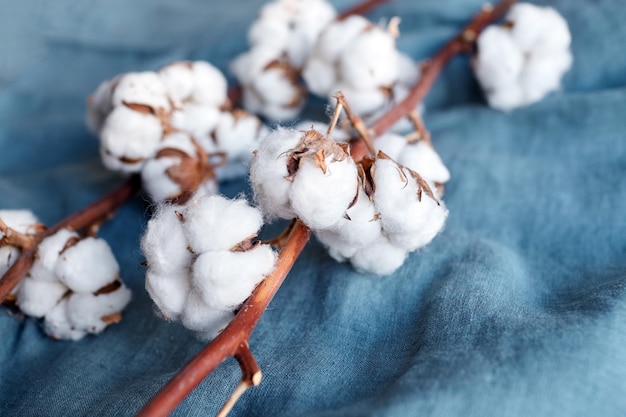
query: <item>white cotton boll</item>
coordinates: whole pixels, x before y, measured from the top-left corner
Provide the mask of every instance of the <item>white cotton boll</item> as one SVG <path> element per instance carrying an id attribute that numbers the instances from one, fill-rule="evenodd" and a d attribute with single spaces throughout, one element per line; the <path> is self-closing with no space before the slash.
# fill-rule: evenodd
<path id="1" fill-rule="evenodd" d="M 560 86 L 560 81 L 564 72 L 568 70 L 571 64 L 572 60 L 570 53 L 566 51 L 564 52 L 555 53 L 548 56 L 543 56 L 535 54 L 528 57 L 525 68 L 521 76 L 520 81 L 525 91 L 525 99 L 528 104 L 539 101 L 549 92 L 557 90 Z"/>
<path id="2" fill-rule="evenodd" d="M 450 180 L 450 173 L 438 154 L 431 145 L 422 140 L 414 143 L 407 144 L 396 160 L 401 164 L 419 173 L 425 179 L 432 183 L 438 183 L 443 184 Z"/>
<path id="3" fill-rule="evenodd" d="M 475 73 L 483 89 L 487 90 L 511 84 L 517 80 L 523 70 L 524 62 L 524 56 L 522 51 L 517 45 L 511 36 L 508 29 L 498 26 L 488 26 L 480 35 L 477 40 L 478 54 L 474 62 Z"/>
<path id="4" fill-rule="evenodd" d="M 44 239 L 40 244 L 37 251 L 37 256 L 29 272 L 32 277 L 37 280 L 56 281 L 57 277 L 55 274 L 55 266 L 59 258 L 61 252 L 70 239 L 78 239 L 78 234 L 68 229 L 61 229 L 55 234 Z"/>
<path id="5" fill-rule="evenodd" d="M 141 169 L 144 159 L 151 157 L 154 153 L 162 137 L 163 130 L 159 119 L 151 114 L 146 114 L 135 111 L 125 106 L 121 106 L 114 109 L 107 118 L 100 133 L 101 149 L 101 156 L 107 168 L 125 172 L 137 172 Z"/>
<path id="6" fill-rule="evenodd" d="M 405 86 L 413 86 L 419 80 L 420 76 L 420 71 L 419 66 L 411 57 L 406 54 L 402 53 L 398 51 L 396 55 L 397 55 L 397 73 L 396 82 Z"/>
<path id="7" fill-rule="evenodd" d="M 238 159 L 249 160 L 254 150 L 258 144 L 259 135 L 266 132 L 258 118 L 251 114 L 241 111 L 234 111 L 232 112 L 222 112 L 214 132 L 214 136 L 218 149 L 227 153 L 229 159 L 233 160 Z"/>
<path id="8" fill-rule="evenodd" d="M 273 271 L 276 255 L 269 245 L 261 245 L 253 249 L 244 252 L 216 251 L 205 252 L 198 257 L 193 266 L 192 280 L 195 288 L 199 291 L 206 305 L 219 309 L 235 309 L 247 299 L 260 281 Z"/>
<path id="9" fill-rule="evenodd" d="M 286 179 L 289 174 L 287 170 L 287 162 L 290 150 L 296 147 L 304 135 L 297 130 L 279 128 L 262 138 L 258 149 L 251 160 L 250 173 L 250 180 L 254 194 L 255 201 L 269 218 L 279 218 L 290 219 L 295 217 L 289 201 L 289 192 L 292 182 Z"/>
<path id="10" fill-rule="evenodd" d="M 300 86 L 291 79 L 284 68 L 280 67 L 266 69 L 258 74 L 254 81 L 244 93 L 244 105 L 251 106 L 250 102 L 245 100 L 250 95 L 256 95 L 263 106 L 253 110 L 273 120 L 288 120 L 294 118 L 299 112 L 303 105 L 303 95 Z"/>
<path id="11" fill-rule="evenodd" d="M 302 75 L 306 83 L 307 88 L 314 94 L 320 96 L 324 96 L 333 93 L 334 85 L 338 82 L 337 75 L 334 64 L 317 58 L 313 55 L 307 62 L 306 66 L 304 67 Z"/>
<path id="12" fill-rule="evenodd" d="M 394 245 L 386 239 L 381 239 L 373 243 L 362 248 L 356 252 L 354 256 L 350 258 L 350 262 L 357 271 L 364 273 L 371 273 L 382 276 L 391 274 L 403 264 L 406 258 L 407 254 L 405 250 Z"/>
<path id="13" fill-rule="evenodd" d="M 504 86 L 491 90 L 486 93 L 486 97 L 490 107 L 502 111 L 510 111 L 516 108 L 527 104 L 525 92 L 520 83 L 512 83 L 512 84 Z"/>
<path id="14" fill-rule="evenodd" d="M 189 100 L 194 88 L 194 77 L 192 69 L 192 63 L 187 61 L 179 61 L 167 65 L 159 69 L 158 73 L 166 89 L 167 93 L 175 108 L 181 108 L 185 102 Z"/>
<path id="15" fill-rule="evenodd" d="M 75 293 L 69 296 L 67 300 L 67 312 L 68 320 L 74 328 L 93 334 L 99 333 L 109 325 L 109 317 L 122 311 L 130 301 L 132 296 L 130 290 L 122 284 L 119 288 L 111 292 L 97 295 L 90 293 Z"/>
<path id="16" fill-rule="evenodd" d="M 442 203 L 428 195 L 425 189 L 422 189 L 421 201 L 418 196 L 418 183 L 411 175 L 406 168 L 402 168 L 395 162 L 387 159 L 377 158 L 375 164 L 373 175 L 375 186 L 374 202 L 380 215 L 380 219 L 383 230 L 393 244 L 399 246 L 408 251 L 412 251 L 429 243 L 444 226 L 448 211 Z"/>
<path id="17" fill-rule="evenodd" d="M 189 103 L 183 109 L 174 111 L 171 117 L 171 126 L 187 133 L 199 141 L 199 142 L 207 152 L 214 152 L 216 148 L 211 135 L 217 124 L 220 117 L 220 110 L 214 106 L 193 104 Z"/>
<path id="18" fill-rule="evenodd" d="M 340 78 L 356 89 L 368 90 L 376 87 L 391 86 L 398 77 L 398 55 L 395 45 L 395 40 L 391 34 L 378 27 L 374 27 L 370 30 L 363 31 L 350 45 L 344 52 L 339 60 Z"/>
<path id="19" fill-rule="evenodd" d="M 300 161 L 299 167 L 289 191 L 289 196 L 293 210 L 306 225 L 315 230 L 326 229 L 334 226 L 344 215 L 355 196 L 357 187 L 357 170 L 356 165 L 352 159 L 348 157 L 342 161 L 332 161 L 333 157 L 326 157 L 326 173 L 318 166 L 313 158 L 306 158 Z"/>
<path id="20" fill-rule="evenodd" d="M 219 69 L 207 62 L 203 61 L 194 61 L 192 64 L 192 69 L 194 80 L 194 88 L 191 95 L 191 101 L 198 104 L 202 105 L 219 107 L 225 103 L 227 99 L 227 82 L 225 77 Z"/>
<path id="21" fill-rule="evenodd" d="M 262 9 L 259 16 L 250 27 L 248 33 L 248 42 L 253 48 L 259 45 L 267 44 L 271 44 L 274 49 L 286 50 L 289 43 L 289 37 L 290 35 L 288 17 L 285 13 L 275 13 L 276 8 L 274 4 L 268 2 Z"/>
<path id="22" fill-rule="evenodd" d="M 300 68 L 304 65 L 320 33 L 329 23 L 335 19 L 336 12 L 332 6 L 327 2 L 323 0 L 300 0 L 294 2 L 296 5 L 292 22 L 293 28 L 289 44 L 286 52 L 290 61 L 295 67 Z"/>
<path id="23" fill-rule="evenodd" d="M 353 15 L 343 20 L 330 23 L 321 33 L 311 54 L 328 62 L 332 62 L 337 61 L 342 54 L 348 49 L 355 39 L 355 38 L 372 25 L 366 18 L 358 15 Z"/>
<path id="24" fill-rule="evenodd" d="M 130 72 L 120 76 L 112 96 L 112 102 L 114 106 L 121 106 L 124 104 L 139 104 L 148 106 L 155 110 L 159 109 L 170 110 L 170 103 L 165 85 L 157 73 L 149 71 L 144 72 Z"/>
<path id="25" fill-rule="evenodd" d="M 37 231 L 37 227 L 39 223 L 38 219 L 32 211 L 23 209 L 25 210 L 0 210 L 0 219 L 10 228 L 20 233 L 27 234 L 35 234 Z M 5 235 L 0 231 L 0 239 Z"/>
<path id="26" fill-rule="evenodd" d="M 141 249 L 145 256 L 149 267 L 156 275 L 163 276 L 188 276 L 189 270 L 193 254 L 188 249 L 188 244 L 183 230 L 182 222 L 176 214 L 177 207 L 167 204 L 159 205 L 152 217 L 148 222 L 146 231 L 141 240 Z"/>
<path id="27" fill-rule="evenodd" d="M 0 249 L 0 277 L 4 275 L 10 268 L 15 262 L 19 256 L 20 252 L 17 248 L 10 246 L 2 246 Z"/>
<path id="28" fill-rule="evenodd" d="M 45 315 L 44 324 L 43 322 L 45 332 L 50 338 L 65 340 L 78 340 L 84 337 L 87 333 L 83 330 L 75 329 L 73 325 L 70 323 L 67 312 L 67 298 L 60 302 L 51 310 Z"/>
<path id="29" fill-rule="evenodd" d="M 184 310 L 187 298 L 190 292 L 191 287 L 190 282 L 188 277 L 189 271 L 182 269 L 175 273 L 163 273 L 156 268 L 150 267 L 146 274 L 145 287 L 149 295 L 165 319 L 176 321 Z"/>
<path id="30" fill-rule="evenodd" d="M 243 199 L 230 200 L 219 195 L 196 198 L 189 202 L 183 214 L 184 219 L 183 226 L 189 245 L 194 252 L 198 254 L 210 250 L 229 250 L 237 244 L 256 234 L 263 224 L 261 212 L 257 209 L 251 206 Z"/>
<path id="31" fill-rule="evenodd" d="M 398 160 L 402 152 L 407 145 L 407 139 L 403 136 L 396 133 L 391 132 L 387 132 L 374 139 L 374 146 L 377 151 L 382 151 L 394 160 Z"/>
<path id="32" fill-rule="evenodd" d="M 144 165 L 141 172 L 142 187 L 149 196 L 152 201 L 157 202 L 170 200 L 177 197 L 182 191 L 180 185 L 173 181 L 167 173 L 168 169 L 175 166 L 180 165 L 180 159 L 171 157 L 162 157 L 148 160 Z"/>
<path id="33" fill-rule="evenodd" d="M 188 298 L 184 311 L 181 317 L 182 325 L 193 331 L 199 332 L 201 337 L 209 340 L 213 338 L 230 323 L 234 316 L 233 312 L 229 310 L 217 309 L 211 307 L 206 304 L 198 293 L 192 292 Z"/>
<path id="34" fill-rule="evenodd" d="M 61 282 L 62 282 L 72 290 L 76 292 L 94 292 L 115 280 L 119 272 L 119 266 L 108 243 L 103 239 L 87 237 L 64 251 L 60 256 L 55 268 L 55 272 Z"/>
<path id="35" fill-rule="evenodd" d="M 566 20 L 554 9 L 550 7 L 542 7 L 527 3 L 518 3 L 513 5 L 507 14 L 506 20 L 512 23 L 511 31 L 511 35 L 515 41 L 524 52 L 538 52 L 542 51 L 546 53 L 553 51 L 560 51 L 569 48 L 571 41 L 571 37 Z"/>
<path id="36" fill-rule="evenodd" d="M 113 90 L 117 83 L 117 79 L 103 81 L 97 88 L 95 92 L 88 98 L 88 106 L 86 118 L 87 127 L 92 134 L 97 134 L 101 128 L 104 121 L 113 108 L 112 98 Z"/>
<path id="37" fill-rule="evenodd" d="M 55 307 L 56 305 L 68 291 L 67 287 L 58 281 L 40 281 L 27 276 L 21 282 L 16 294 L 17 298 L 17 305 L 24 314 L 34 317 L 42 317 Z"/>

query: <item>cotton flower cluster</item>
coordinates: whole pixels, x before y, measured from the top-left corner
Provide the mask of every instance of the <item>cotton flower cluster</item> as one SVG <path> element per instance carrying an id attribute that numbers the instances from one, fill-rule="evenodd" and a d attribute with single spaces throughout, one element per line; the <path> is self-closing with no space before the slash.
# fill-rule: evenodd
<path id="1" fill-rule="evenodd" d="M 358 164 L 349 156 L 347 146 L 337 143 L 315 130 L 305 132 L 283 129 L 279 129 L 264 138 L 252 161 L 251 180 L 257 202 L 269 216 L 284 218 L 298 217 L 315 232 L 319 240 L 328 247 L 332 257 L 339 261 L 349 260 L 356 269 L 381 275 L 389 274 L 402 265 L 408 253 L 427 245 L 443 227 L 447 214 L 446 208 L 433 192 L 430 184 L 416 172 L 400 165 L 382 152 L 373 160 L 367 159 Z"/>
<path id="2" fill-rule="evenodd" d="M 563 75 L 571 66 L 572 58 L 569 49 L 571 38 L 567 23 L 557 11 L 550 7 L 541 7 L 526 3 L 519 3 L 512 7 L 506 17 L 506 23 L 502 26 L 491 26 L 485 29 L 477 40 L 478 52 L 474 62 L 475 74 L 485 93 L 490 106 L 497 109 L 507 111 L 539 101 L 550 92 L 558 89 Z"/>
<path id="3" fill-rule="evenodd" d="M 300 111 L 304 103 L 306 92 L 299 80 L 300 73 L 319 34 L 326 25 L 335 18 L 336 13 L 333 7 L 325 0 L 276 0 L 265 5 L 248 31 L 248 38 L 251 49 L 234 60 L 231 69 L 243 88 L 243 102 L 246 109 L 276 121 L 293 119 Z"/>
<path id="4" fill-rule="evenodd" d="M 146 289 L 165 319 L 182 322 L 184 326 L 198 333 L 202 338 L 211 339 L 233 318 L 235 310 L 249 297 L 256 285 L 273 270 L 276 256 L 270 245 L 252 243 L 263 222 L 260 211 L 248 205 L 244 199 L 230 200 L 218 195 L 197 197 L 178 212 L 176 208 L 168 204 L 161 205 L 148 223 L 147 229 L 142 241 L 142 249 L 147 259 Z"/>
<path id="5" fill-rule="evenodd" d="M 25 315 L 43 319 L 44 331 L 53 338 L 78 340 L 86 335 L 99 333 L 110 324 L 120 322 L 121 312 L 131 299 L 131 291 L 119 280 L 119 266 L 109 246 L 104 240 L 91 237 L 81 239 L 78 234 L 67 229 L 63 229 L 44 239 L 39 245 L 36 258 L 28 274 L 14 292 L 16 304 Z M 8 226 L 21 233 L 30 233 L 38 224 L 35 216 L 30 211 L 0 211 L 0 217 Z M 11 252 L 14 261 L 17 249 L 3 246 L 1 249 L 3 265 L 2 273 L 6 272 L 7 253 Z"/>
<path id="6" fill-rule="evenodd" d="M 333 22 L 321 33 L 303 71 L 303 77 L 309 90 L 316 95 L 327 97 L 332 101 L 332 95 L 341 90 L 350 101 L 354 111 L 366 118 L 379 113 L 390 106 L 392 102 L 404 99 L 410 88 L 417 80 L 419 75 L 416 66 L 409 57 L 396 50 L 394 29 L 387 30 L 370 22 L 362 16 L 351 16 L 344 20 Z"/>
<path id="7" fill-rule="evenodd" d="M 188 174 L 190 170 L 182 165 L 191 158 L 202 160 L 201 154 L 228 153 L 229 166 L 222 168 L 218 175 L 224 177 L 243 175 L 247 170 L 246 164 L 259 136 L 264 134 L 265 128 L 256 117 L 240 110 L 228 110 L 227 85 L 225 77 L 217 68 L 204 61 L 186 62 L 171 63 L 156 72 L 147 71 L 126 73 L 102 83 L 91 97 L 87 120 L 89 128 L 99 136 L 102 161 L 109 169 L 126 173 L 139 173 L 163 149 L 177 149 L 186 155 L 152 164 L 144 180 L 147 189 L 160 189 L 153 197 L 158 201 L 162 198 L 164 189 L 172 189 L 174 194 L 192 191 L 188 188 L 189 184 L 178 184 L 179 190 L 173 190 L 172 184 L 160 180 L 168 176 L 168 171 L 182 170 Z M 200 153 L 190 142 L 196 141 L 204 150 Z M 207 178 L 196 178 L 194 182 L 198 185 Z M 164 193 L 171 199 L 178 197 Z M 171 175 L 169 180 L 177 181 Z M 157 167 L 163 168 L 157 173 Z"/>

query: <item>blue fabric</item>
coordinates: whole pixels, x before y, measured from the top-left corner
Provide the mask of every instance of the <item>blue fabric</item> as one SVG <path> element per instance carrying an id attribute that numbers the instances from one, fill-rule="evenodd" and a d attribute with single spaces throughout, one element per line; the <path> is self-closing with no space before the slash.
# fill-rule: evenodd
<path id="1" fill-rule="evenodd" d="M 549 0 L 567 19 L 573 33 L 574 66 L 563 81 L 563 90 L 532 106 L 506 115 L 487 108 L 469 71 L 467 58 L 454 59 L 428 97 L 425 119 L 436 145 L 453 176 L 444 196 L 451 213 L 446 228 L 429 247 L 415 254 L 391 277 L 360 276 L 347 265 L 335 263 L 315 240 L 311 241 L 252 335 L 251 347 L 265 375 L 262 384 L 246 393 L 231 414 L 239 416 L 626 416 L 626 57 L 624 50 L 626 10 L 620 0 Z M 150 0 L 0 1 L 0 208 L 29 208 L 50 225 L 114 188 L 121 180 L 103 169 L 97 156 L 97 142 L 84 128 L 85 99 L 102 80 L 121 72 L 154 68 L 176 59 L 207 59 L 226 70 L 229 59 L 246 48 L 245 29 L 259 8 L 260 0 L 228 2 Z M 134 413 L 204 345 L 182 327 L 159 320 L 143 287 L 143 258 L 137 244 L 148 217 L 145 202 L 138 197 L 124 206 L 100 232 L 112 245 L 134 297 L 121 322 L 98 336 L 71 343 L 47 339 L 35 320 L 12 316 L 0 308 L 0 416 L 128 416 Z M 399 47 L 419 59 L 431 54 L 450 37 L 481 7 L 483 0 L 405 0 L 383 5 L 370 15 L 375 19 L 398 14 L 402 19 Z M 199 386 L 175 412 L 176 416 L 213 416 L 241 377 L 236 363 L 232 358 Z M 222 191 L 230 196 L 248 188 L 244 180 L 223 184 Z M 323 116 L 323 108 L 310 108 L 309 115 Z M 350 0 L 336 1 L 339 10 L 348 7 Z"/>

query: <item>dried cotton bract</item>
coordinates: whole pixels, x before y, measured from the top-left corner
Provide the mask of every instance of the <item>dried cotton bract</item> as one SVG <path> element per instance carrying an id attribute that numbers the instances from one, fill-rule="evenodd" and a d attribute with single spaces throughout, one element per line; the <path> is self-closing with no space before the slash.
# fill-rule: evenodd
<path id="1" fill-rule="evenodd" d="M 263 224 L 261 213 L 242 199 L 230 200 L 218 195 L 195 198 L 179 213 L 172 205 L 161 204 L 150 221 L 142 241 L 142 249 L 147 259 L 146 289 L 165 319 L 181 322 L 186 327 L 196 332 L 203 338 L 212 339 L 227 325 L 234 315 L 233 311 L 250 295 L 257 284 L 273 270 L 276 256 L 270 245 L 254 243 L 253 240 Z"/>
<path id="2" fill-rule="evenodd" d="M 572 58 L 569 48 L 571 41 L 571 36 L 566 22 L 557 11 L 549 7 L 540 7 L 526 3 L 519 3 L 512 7 L 506 17 L 506 23 L 502 26 L 490 26 L 482 32 L 477 41 L 478 53 L 474 61 L 475 74 L 485 93 L 490 106 L 497 109 L 507 111 L 539 101 L 547 94 L 558 89 L 563 75 L 571 66 Z"/>

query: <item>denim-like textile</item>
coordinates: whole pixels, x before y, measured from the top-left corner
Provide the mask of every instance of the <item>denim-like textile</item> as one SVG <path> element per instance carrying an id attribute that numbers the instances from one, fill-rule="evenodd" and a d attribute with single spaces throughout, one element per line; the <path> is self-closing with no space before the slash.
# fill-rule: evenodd
<path id="1" fill-rule="evenodd" d="M 573 34 L 574 68 L 564 77 L 562 90 L 535 105 L 506 114 L 487 108 L 464 57 L 456 58 L 446 69 L 428 97 L 425 118 L 436 146 L 453 175 L 444 195 L 450 214 L 445 230 L 428 247 L 412 255 L 394 275 L 382 278 L 357 274 L 348 265 L 335 263 L 316 240 L 310 242 L 253 333 L 250 345 L 265 375 L 262 384 L 244 394 L 231 416 L 626 416 L 626 136 L 626 8 L 621 0 L 548 0 L 566 17 Z M 261 0 L 229 2 L 151 0 L 19 1 L 0 0 L 0 208 L 29 208 L 50 225 L 116 187 L 123 180 L 105 171 L 99 161 L 97 140 L 88 134 L 84 125 L 85 99 L 101 81 L 125 71 L 151 70 L 176 59 L 207 59 L 226 71 L 229 60 L 246 48 L 245 30 L 257 11 Z M 54 341 L 44 336 L 36 320 L 9 315 L 5 307 L 0 308 L 0 416 L 127 416 L 133 414 L 204 345 L 178 324 L 166 323 L 153 314 L 153 305 L 143 287 L 143 259 L 138 243 L 148 217 L 147 203 L 139 196 L 128 203 L 100 230 L 120 261 L 122 277 L 135 293 L 121 323 L 78 342 Z M 458 31 L 482 5 L 483 0 L 402 0 L 385 4 L 369 15 L 376 20 L 395 15 L 402 17 L 399 47 L 417 59 L 426 58 Z M 175 412 L 176 416 L 213 416 L 241 377 L 237 364 L 231 358 L 199 386 Z M 231 196 L 248 189 L 244 179 L 223 184 L 222 192 Z M 324 117 L 323 106 L 310 106 L 308 116 Z M 352 3 L 342 0 L 335 3 L 342 10 Z"/>

